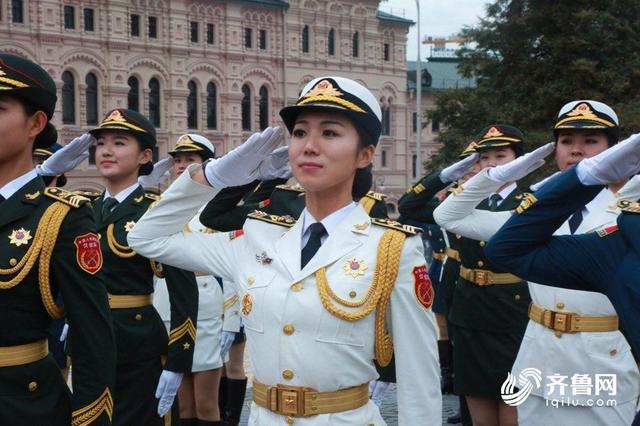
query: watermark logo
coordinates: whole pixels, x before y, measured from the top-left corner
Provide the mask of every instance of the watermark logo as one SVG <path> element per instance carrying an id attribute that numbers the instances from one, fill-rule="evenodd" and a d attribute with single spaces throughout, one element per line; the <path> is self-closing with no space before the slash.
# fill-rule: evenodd
<path id="1" fill-rule="evenodd" d="M 540 388 L 542 381 L 541 371 L 535 368 L 529 368 L 522 370 L 518 377 L 518 384 L 519 390 L 516 391 L 516 383 L 515 376 L 509 372 L 507 378 L 501 386 L 501 395 L 504 402 L 508 405 L 513 406 L 517 406 L 523 403 L 528 397 L 534 388 L 534 384 L 536 389 Z"/>
<path id="2" fill-rule="evenodd" d="M 617 396 L 617 378 L 615 374 L 596 374 L 592 377 L 588 374 L 575 374 L 570 377 L 556 373 L 545 377 L 544 385 L 546 405 L 557 407 L 562 406 L 586 406 L 591 407 L 616 406 L 616 399 L 605 399 L 604 396 Z M 528 368 L 521 371 L 516 384 L 516 377 L 509 372 L 506 379 L 501 386 L 501 396 L 506 405 L 517 406 L 524 402 L 534 390 L 540 389 L 543 385 L 541 370 L 534 368 Z"/>

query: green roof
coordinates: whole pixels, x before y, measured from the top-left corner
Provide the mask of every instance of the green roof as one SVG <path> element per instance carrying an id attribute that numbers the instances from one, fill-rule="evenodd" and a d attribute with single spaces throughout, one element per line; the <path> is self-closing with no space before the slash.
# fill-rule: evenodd
<path id="1" fill-rule="evenodd" d="M 289 5 L 288 3 L 282 0 L 234 0 L 244 3 L 248 3 L 264 5 L 269 6 L 274 6 L 283 8 L 288 9 Z"/>
<path id="2" fill-rule="evenodd" d="M 414 25 L 415 23 L 414 21 L 384 12 L 378 9 L 377 14 L 377 18 L 381 20 L 388 21 L 405 24 L 410 25 Z"/>
<path id="3" fill-rule="evenodd" d="M 453 61 L 450 59 L 443 60 L 439 59 L 431 59 L 428 61 L 421 62 L 421 69 L 427 71 L 431 77 L 431 85 L 423 85 L 423 90 L 440 90 L 475 87 L 476 83 L 474 78 L 468 78 L 464 77 L 459 73 L 458 68 L 459 61 Z M 415 79 L 416 61 L 407 61 L 407 85 L 409 89 L 416 89 Z"/>

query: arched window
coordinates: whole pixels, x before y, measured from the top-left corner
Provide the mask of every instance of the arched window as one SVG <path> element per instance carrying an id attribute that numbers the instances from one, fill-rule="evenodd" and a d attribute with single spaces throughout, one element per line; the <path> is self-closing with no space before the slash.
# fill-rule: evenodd
<path id="1" fill-rule="evenodd" d="M 139 82 L 137 78 L 133 76 L 129 77 L 127 82 L 129 87 L 129 90 L 127 98 L 127 102 L 128 108 L 135 111 L 139 111 Z"/>
<path id="2" fill-rule="evenodd" d="M 391 110 L 390 105 L 386 104 L 384 105 L 383 105 L 381 109 L 382 117 L 382 125 L 381 134 L 387 136 L 391 135 L 390 134 L 391 123 L 391 119 L 390 110 Z"/>
<path id="3" fill-rule="evenodd" d="M 356 32 L 353 34 L 352 47 L 352 56 L 355 58 L 359 57 L 359 34 L 360 33 Z"/>
<path id="4" fill-rule="evenodd" d="M 268 90 L 266 86 L 261 86 L 259 93 L 259 114 L 260 130 L 266 129 L 269 125 L 269 107 Z"/>
<path id="5" fill-rule="evenodd" d="M 248 85 L 244 84 L 242 88 L 243 97 L 241 103 L 242 126 L 242 130 L 246 131 L 250 131 L 252 126 L 251 125 L 251 91 Z"/>
<path id="6" fill-rule="evenodd" d="M 332 55 L 331 56 L 335 55 L 335 31 L 336 30 L 332 29 L 329 31 L 328 40 L 328 55 Z"/>
<path id="7" fill-rule="evenodd" d="M 192 80 L 188 82 L 188 89 L 189 93 L 187 99 L 187 127 L 190 129 L 198 129 L 197 110 L 197 84 Z"/>
<path id="8" fill-rule="evenodd" d="M 302 49 L 303 53 L 309 53 L 309 44 L 310 46 L 309 39 L 309 29 L 308 25 L 305 25 L 302 32 Z"/>
<path id="9" fill-rule="evenodd" d="M 160 84 L 156 78 L 152 78 L 149 82 L 149 119 L 155 127 L 160 127 Z"/>
<path id="10" fill-rule="evenodd" d="M 216 101 L 217 93 L 216 87 L 214 83 L 210 82 L 207 86 L 207 129 L 217 129 L 217 105 Z"/>
<path id="11" fill-rule="evenodd" d="M 63 118 L 63 124 L 75 124 L 75 83 L 74 78 L 71 72 L 65 71 L 62 75 L 62 79 L 63 83 L 62 92 Z"/>
<path id="12" fill-rule="evenodd" d="M 94 73 L 88 73 L 85 79 L 86 87 L 86 120 L 87 124 L 92 125 L 98 124 L 98 94 L 97 79 Z"/>

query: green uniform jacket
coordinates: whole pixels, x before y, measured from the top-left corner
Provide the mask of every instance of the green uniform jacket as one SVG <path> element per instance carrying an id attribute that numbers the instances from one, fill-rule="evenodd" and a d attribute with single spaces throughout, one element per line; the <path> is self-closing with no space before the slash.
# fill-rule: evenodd
<path id="1" fill-rule="evenodd" d="M 44 181 L 39 177 L 29 182 L 12 196 L 0 204 L 0 236 L 2 254 L 0 258 L 0 347 L 28 344 L 47 338 L 47 328 L 51 320 L 41 296 L 39 273 L 42 266 L 48 266 L 51 292 L 54 301 L 59 293 L 64 300 L 66 317 L 70 327 L 69 336 L 73 366 L 73 395 L 71 396 L 54 360 L 49 356 L 41 360 L 24 365 L 0 367 L 0 424 L 59 425 L 109 425 L 112 413 L 116 358 L 113 332 L 101 267 L 103 263 L 89 200 L 56 188 L 45 189 Z M 57 236 L 43 237 L 43 253 L 50 242 L 54 243 L 51 261 L 45 262 L 46 255 L 41 254 L 28 273 L 13 285 L 8 283 L 30 267 L 21 262 L 44 231 L 57 231 Z M 40 222 L 46 210 L 54 205 L 71 207 L 59 226 L 49 225 Z"/>
<path id="2" fill-rule="evenodd" d="M 435 224 L 433 213 L 440 203 L 440 200 L 436 197 L 437 193 L 445 189 L 451 183 L 445 183 L 440 180 L 440 171 L 425 176 L 408 190 L 398 201 L 398 209 L 401 215 L 417 221 L 428 223 Z"/>
<path id="3" fill-rule="evenodd" d="M 158 197 L 146 195 L 140 186 L 121 203 L 117 205 L 107 217 L 102 217 L 102 209 L 103 195 L 94 200 L 93 205 L 101 241 L 102 250 L 105 256 L 104 275 L 108 293 L 114 295 L 148 295 L 154 293 L 153 281 L 154 271 L 165 276 L 171 305 L 171 331 L 168 339 L 165 328 L 155 308 L 151 305 L 138 308 L 112 309 L 118 354 L 118 364 L 127 364 L 167 355 L 165 369 L 173 371 L 186 373 L 191 371 L 195 339 L 198 303 L 198 289 L 194 273 L 167 266 L 164 267 L 134 253 L 127 245 L 127 233 Z"/>

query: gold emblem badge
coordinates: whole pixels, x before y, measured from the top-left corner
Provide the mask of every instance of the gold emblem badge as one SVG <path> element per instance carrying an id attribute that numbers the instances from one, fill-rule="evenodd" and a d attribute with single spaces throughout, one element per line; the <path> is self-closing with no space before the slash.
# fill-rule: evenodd
<path id="1" fill-rule="evenodd" d="M 505 135 L 501 132 L 495 127 L 491 127 L 483 137 L 483 139 L 485 138 L 498 137 L 503 136 Z"/>
<path id="2" fill-rule="evenodd" d="M 338 90 L 327 80 L 323 80 L 316 84 L 314 88 L 308 91 L 304 96 L 305 98 L 319 96 L 331 96 L 340 97 L 344 94 Z"/>
<path id="3" fill-rule="evenodd" d="M 343 269 L 345 271 L 346 275 L 350 275 L 354 278 L 364 275 L 364 271 L 368 268 L 366 264 L 363 260 L 358 260 L 354 258 L 349 260 L 344 264 Z"/>
<path id="4" fill-rule="evenodd" d="M 119 110 L 114 110 L 107 118 L 105 121 L 109 121 L 126 122 L 126 120 L 122 115 Z"/>
<path id="5" fill-rule="evenodd" d="M 251 311 L 253 306 L 253 302 L 252 297 L 249 293 L 247 293 L 243 296 L 242 303 L 242 312 L 245 316 L 249 315 Z"/>
<path id="6" fill-rule="evenodd" d="M 589 106 L 589 105 L 585 103 L 582 103 L 578 105 L 572 111 L 566 114 L 569 117 L 573 117 L 580 116 L 586 118 L 597 118 L 597 117 L 593 112 Z"/>
<path id="7" fill-rule="evenodd" d="M 9 238 L 11 244 L 18 246 L 27 245 L 32 238 L 29 231 L 24 229 L 25 228 L 21 228 L 17 230 L 13 230 L 11 234 L 8 238 Z"/>
<path id="8" fill-rule="evenodd" d="M 177 142 L 176 147 L 187 144 L 192 144 L 194 141 L 187 135 L 183 135 Z"/>
<path id="9" fill-rule="evenodd" d="M 369 222 L 365 222 L 361 224 L 358 224 L 354 225 L 354 228 L 359 231 L 363 231 L 367 229 L 369 225 Z"/>
<path id="10" fill-rule="evenodd" d="M 124 226 L 124 230 L 127 232 L 131 231 L 135 225 L 137 223 L 134 221 L 128 221 Z"/>

